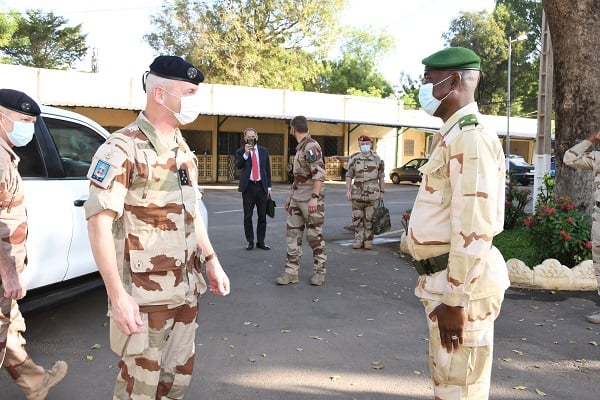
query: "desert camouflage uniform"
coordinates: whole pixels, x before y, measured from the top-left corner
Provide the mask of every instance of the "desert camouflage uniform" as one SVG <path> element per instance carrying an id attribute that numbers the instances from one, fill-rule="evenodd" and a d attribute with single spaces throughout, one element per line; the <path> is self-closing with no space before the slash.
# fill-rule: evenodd
<path id="1" fill-rule="evenodd" d="M 370 151 L 368 155 L 364 155 L 360 152 L 351 155 L 348 162 L 348 170 L 345 177 L 352 179 L 352 186 L 351 190 L 352 202 L 352 219 L 355 230 L 355 242 L 373 241 L 372 217 L 377 202 L 380 196 L 380 189 L 379 180 L 385 178 L 384 163 L 376 153 Z"/>
<path id="2" fill-rule="evenodd" d="M 167 142 L 141 113 L 134 123 L 114 133 L 98 150 L 87 177 L 91 180 L 89 200 L 85 204 L 87 218 L 108 209 L 118 213 L 112 226 L 119 272 L 125 289 L 139 303 L 141 316 L 144 323 L 143 332 L 126 337 L 111 320 L 111 348 L 122 357 L 119 363 L 120 369 L 114 391 L 114 399 L 181 399 L 190 385 L 194 363 L 194 341 L 199 295 L 207 289 L 200 271 L 199 255 L 194 224 L 198 211 L 197 167 L 195 158 L 178 130 L 173 141 Z"/>
<path id="3" fill-rule="evenodd" d="M 19 158 L 5 141 L 0 138 L 0 233 L 2 250 L 14 264 L 15 271 L 19 274 L 24 270 L 26 263 L 27 216 L 24 202 L 23 183 L 17 168 L 19 162 Z M 35 364 L 29 357 L 25 349 L 26 342 L 22 335 L 26 328 L 25 321 L 20 312 L 17 301 L 4 297 L 4 288 L 0 279 L 0 365 L 6 369 L 11 377 L 27 396 L 31 394 L 43 384 L 45 376 L 45 372 L 43 368 Z"/>
<path id="4" fill-rule="evenodd" d="M 449 353 L 441 346 L 437 322 L 427 318 L 430 334 L 430 371 L 434 384 L 435 398 L 441 400 L 487 399 L 489 395 L 492 361 L 494 321 L 499 313 L 504 294 L 510 283 L 504 259 L 498 250 L 492 246 L 492 238 L 503 230 L 505 163 L 503 150 L 495 133 L 473 123 L 479 116 L 476 103 L 472 103 L 457 111 L 440 129 L 439 140 L 428 161 L 420 170 L 423 174 L 422 182 L 412 210 L 407 237 L 407 245 L 415 260 L 423 260 L 449 253 L 447 268 L 429 275 L 420 275 L 414 293 L 421 299 L 427 315 L 441 303 L 451 306 L 463 306 L 468 314 L 463 336 L 464 344 L 457 353 Z M 460 127 L 459 121 L 471 120 L 470 124 Z"/>
<path id="5" fill-rule="evenodd" d="M 308 211 L 308 201 L 310 200 L 313 186 L 313 180 L 319 180 L 324 182 L 326 176 L 324 163 L 320 145 L 309 134 L 297 145 L 293 168 L 294 180 L 292 187 L 291 199 L 287 219 L 287 257 L 285 272 L 297 275 L 302 253 L 302 239 L 305 228 L 307 239 L 313 253 L 313 273 L 325 274 L 327 257 L 326 252 L 326 247 L 322 232 L 325 214 L 324 195 L 325 187 L 322 183 L 320 197 L 317 204 L 318 210 L 312 213 Z"/>
<path id="6" fill-rule="evenodd" d="M 593 197 L 594 203 L 592 214 L 592 256 L 596 279 L 598 286 L 598 292 L 600 295 L 600 151 L 588 151 L 592 144 L 590 140 L 584 140 L 565 152 L 563 159 L 564 163 L 569 166 L 593 171 L 595 189 Z"/>

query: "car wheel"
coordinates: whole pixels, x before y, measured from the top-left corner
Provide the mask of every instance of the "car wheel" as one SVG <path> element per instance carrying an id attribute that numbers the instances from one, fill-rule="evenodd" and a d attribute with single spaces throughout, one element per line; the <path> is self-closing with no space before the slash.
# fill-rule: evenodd
<path id="1" fill-rule="evenodd" d="M 400 183 L 400 179 L 398 175 L 397 174 L 393 174 L 391 177 L 391 179 L 394 184 L 398 184 Z"/>

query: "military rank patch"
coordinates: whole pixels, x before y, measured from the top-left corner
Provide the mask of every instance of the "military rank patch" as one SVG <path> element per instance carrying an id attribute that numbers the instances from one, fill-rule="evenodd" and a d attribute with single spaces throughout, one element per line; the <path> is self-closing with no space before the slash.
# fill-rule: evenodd
<path id="1" fill-rule="evenodd" d="M 320 153 L 317 149 L 313 148 L 306 150 L 306 157 L 310 162 L 314 162 L 318 160 L 319 159 Z"/>
<path id="2" fill-rule="evenodd" d="M 102 183 L 106 177 L 108 173 L 111 166 L 109 164 L 102 160 L 98 160 L 98 161 L 92 173 L 90 178 L 93 180 L 97 181 L 98 183 Z"/>

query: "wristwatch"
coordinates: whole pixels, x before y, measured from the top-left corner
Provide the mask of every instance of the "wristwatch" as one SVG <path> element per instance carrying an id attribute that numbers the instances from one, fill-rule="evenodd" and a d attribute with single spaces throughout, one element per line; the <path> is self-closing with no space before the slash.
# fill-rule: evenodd
<path id="1" fill-rule="evenodd" d="M 311 193 L 311 198 L 315 198 L 318 199 L 320 198 L 319 194 L 315 193 Z"/>

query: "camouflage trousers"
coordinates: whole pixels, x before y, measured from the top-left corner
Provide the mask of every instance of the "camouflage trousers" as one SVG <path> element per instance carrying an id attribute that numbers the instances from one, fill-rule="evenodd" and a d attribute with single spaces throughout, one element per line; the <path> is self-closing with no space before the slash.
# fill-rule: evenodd
<path id="1" fill-rule="evenodd" d="M 594 271 L 598 287 L 598 294 L 600 294 L 600 211 L 595 207 L 592 213 L 592 256 Z"/>
<path id="2" fill-rule="evenodd" d="M 120 371 L 117 378 L 114 390 L 113 400 L 149 400 L 182 399 L 191 383 L 194 364 L 195 346 L 195 334 L 197 326 L 198 302 L 194 304 L 187 304 L 173 308 L 166 305 L 141 307 L 140 313 L 144 322 L 142 333 L 129 336 L 122 351 L 121 359 L 118 364 Z M 111 347 L 115 350 L 114 345 L 111 326 Z"/>
<path id="3" fill-rule="evenodd" d="M 372 219 L 377 200 L 358 200 L 352 199 L 352 220 L 355 232 L 355 241 L 361 242 L 368 241 L 372 241 L 374 237 L 372 223 Z"/>
<path id="4" fill-rule="evenodd" d="M 434 385 L 434 395 L 437 400 L 487 400 L 489 396 L 493 355 L 494 322 L 499 314 L 504 295 L 503 293 L 496 296 L 471 301 L 468 306 L 467 320 L 463 335 L 464 343 L 457 352 L 449 353 L 441 345 L 440 334 L 437 321 L 432 321 L 428 316 L 441 302 L 432 300 L 420 299 L 425 309 L 429 330 L 429 364 L 430 372 Z"/>
<path id="5" fill-rule="evenodd" d="M 4 367 L 15 382 L 26 395 L 36 391 L 43 384 L 45 376 L 45 372 L 44 368 L 35 364 L 29 357 L 25 349 L 26 340 L 23 338 L 22 334 L 26 329 L 25 321 L 20 311 L 16 301 L 4 297 L 4 291 L 0 281 L 0 366 Z"/>
<path id="6" fill-rule="evenodd" d="M 301 201 L 291 200 L 288 211 L 286 232 L 287 238 L 287 258 L 285 271 L 292 274 L 297 274 L 299 269 L 302 252 L 302 244 L 304 231 L 306 228 L 306 236 L 308 243 L 312 249 L 313 255 L 313 272 L 326 274 L 326 264 L 327 258 L 325 241 L 323 237 L 322 230 L 325 214 L 324 197 L 318 200 L 318 211 L 311 213 L 308 210 L 308 201 Z"/>

